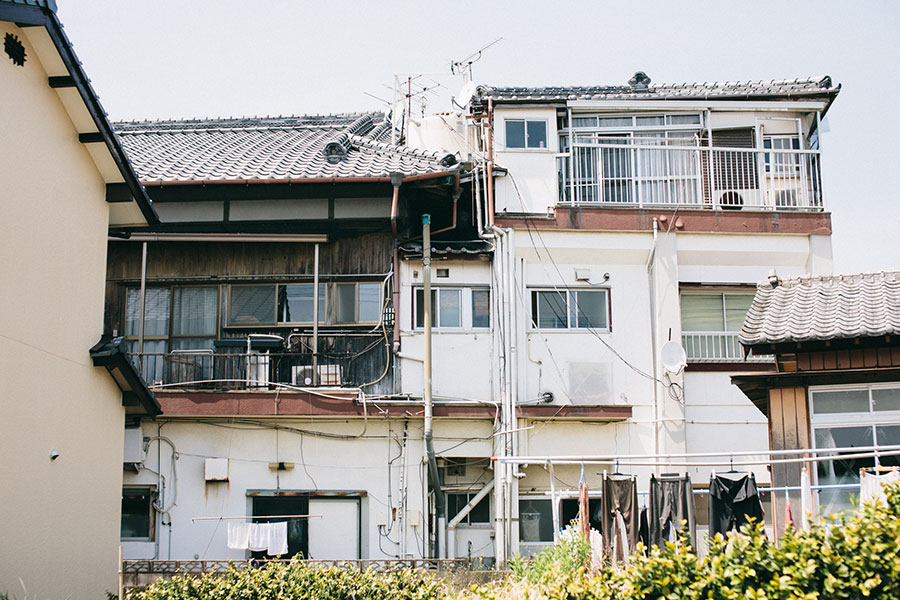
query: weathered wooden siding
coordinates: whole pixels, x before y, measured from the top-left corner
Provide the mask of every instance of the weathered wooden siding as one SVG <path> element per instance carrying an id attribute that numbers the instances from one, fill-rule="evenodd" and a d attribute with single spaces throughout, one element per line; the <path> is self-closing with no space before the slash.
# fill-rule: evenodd
<path id="1" fill-rule="evenodd" d="M 807 388 L 803 387 L 769 389 L 769 408 L 770 448 L 774 450 L 803 449 L 812 447 L 807 396 Z M 788 486 L 799 486 L 803 464 L 799 463 L 772 465 L 772 482 L 775 487 Z M 783 531 L 785 492 L 777 493 L 777 498 L 774 507 L 779 532 Z M 800 518 L 800 499 L 799 492 L 790 492 L 792 512 L 796 521 Z M 811 463 L 807 468 L 812 468 Z"/>
<path id="2" fill-rule="evenodd" d="M 868 348 L 802 353 L 798 353 L 796 357 L 796 371 L 805 371 L 841 370 L 880 367 L 893 367 L 900 366 L 900 346 L 892 347 Z M 787 361 L 782 363 L 784 367 L 793 366 L 793 362 Z M 792 368 L 783 368 L 783 370 L 795 370 Z"/>

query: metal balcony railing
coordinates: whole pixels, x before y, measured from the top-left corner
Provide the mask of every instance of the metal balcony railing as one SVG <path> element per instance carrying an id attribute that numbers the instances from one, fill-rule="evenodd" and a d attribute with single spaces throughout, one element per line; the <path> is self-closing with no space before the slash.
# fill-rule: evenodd
<path id="1" fill-rule="evenodd" d="M 820 166 L 820 153 L 816 150 L 748 149 L 699 146 L 694 140 L 640 139 L 607 138 L 579 134 L 570 151 L 558 157 L 559 203 L 616 206 L 680 206 L 689 208 L 735 210 L 742 209 L 824 211 Z"/>
<path id="2" fill-rule="evenodd" d="M 260 390 L 275 389 L 285 385 L 299 387 L 354 387 L 375 379 L 370 374 L 384 369 L 383 357 L 372 356 L 377 364 L 364 364 L 348 353 L 336 354 L 319 354 L 315 378 L 311 353 L 280 353 L 264 352 L 238 353 L 217 353 L 210 350 L 191 350 L 166 353 L 132 353 L 132 359 L 146 381 L 156 389 L 175 388 L 210 390 Z"/>
<path id="3" fill-rule="evenodd" d="M 745 358 L 743 348 L 738 341 L 738 334 L 734 332 L 692 332 L 682 333 L 682 344 L 684 348 L 689 362 L 699 363 L 704 362 L 772 362 L 773 356 L 760 356 L 750 355 Z"/>

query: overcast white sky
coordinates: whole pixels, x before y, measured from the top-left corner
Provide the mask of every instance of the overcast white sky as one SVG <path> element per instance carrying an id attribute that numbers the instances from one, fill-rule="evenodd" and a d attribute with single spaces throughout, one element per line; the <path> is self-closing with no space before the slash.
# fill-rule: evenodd
<path id="1" fill-rule="evenodd" d="M 581 2 L 491 1 L 423 2 L 382 0 L 375 2 L 232 0 L 58 0 L 60 18 L 111 119 L 335 113 L 384 108 L 365 92 L 388 99 L 394 73 L 449 73 L 449 63 L 502 36 L 474 67 L 476 82 L 497 85 L 623 84 L 638 69 L 660 82 L 798 78 L 827 74 L 844 87 L 827 117 L 831 131 L 822 140 L 826 203 L 833 213 L 835 272 L 900 270 L 900 176 L 895 184 L 893 174 L 900 174 L 900 123 L 895 113 L 900 102 L 900 3 L 894 0 L 849 2 L 763 1 L 744 2 L 604 1 Z M 450 110 L 445 98 L 462 87 L 459 77 L 433 77 L 445 86 L 443 98 L 431 98 L 427 111 Z"/>

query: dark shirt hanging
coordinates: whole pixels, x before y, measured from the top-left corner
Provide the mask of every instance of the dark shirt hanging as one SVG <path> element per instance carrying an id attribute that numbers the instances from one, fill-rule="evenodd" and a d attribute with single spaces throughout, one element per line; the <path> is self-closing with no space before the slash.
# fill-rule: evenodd
<path id="1" fill-rule="evenodd" d="M 695 508 L 692 485 L 688 475 L 663 475 L 658 476 L 652 474 L 650 483 L 649 520 L 650 544 L 663 547 L 666 541 L 677 538 L 683 527 L 688 531 L 692 545 L 695 545 L 696 535 L 696 523 Z"/>
<path id="2" fill-rule="evenodd" d="M 764 515 L 760 496 L 758 491 L 753 473 L 728 473 L 713 475 L 710 480 L 709 497 L 709 518 L 710 536 L 719 533 L 724 534 L 731 530 L 738 529 L 752 518 L 758 523 L 763 521 Z"/>
<path id="3" fill-rule="evenodd" d="M 617 560 L 623 560 L 636 546 L 639 534 L 639 508 L 638 504 L 636 478 L 632 475 L 605 475 L 602 482 L 600 514 L 604 555 Z M 622 528 L 624 522 L 624 537 Z"/>

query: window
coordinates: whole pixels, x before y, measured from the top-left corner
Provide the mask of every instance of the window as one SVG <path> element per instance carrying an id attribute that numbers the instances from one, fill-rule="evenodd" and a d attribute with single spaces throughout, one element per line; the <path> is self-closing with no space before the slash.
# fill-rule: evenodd
<path id="1" fill-rule="evenodd" d="M 152 503 L 155 499 L 155 489 L 147 487 L 125 487 L 122 492 L 121 521 L 120 536 L 123 540 L 138 541 L 153 541 L 155 532 L 155 514 Z"/>
<path id="2" fill-rule="evenodd" d="M 900 385 L 896 383 L 848 386 L 837 388 L 810 388 L 811 421 L 815 448 L 845 448 L 900 444 Z M 817 485 L 843 485 L 849 487 L 820 490 L 818 501 L 827 514 L 851 508 L 858 493 L 859 472 L 861 468 L 874 466 L 874 459 L 846 459 L 817 462 Z M 878 459 L 882 466 L 900 466 L 900 459 L 896 456 L 885 456 Z M 849 452 L 837 452 L 838 456 Z"/>
<path id="3" fill-rule="evenodd" d="M 765 136 L 763 139 L 763 148 L 776 151 L 771 153 L 767 152 L 764 154 L 765 166 L 766 172 L 781 175 L 786 175 L 793 174 L 799 171 L 800 167 L 800 155 L 783 151 L 800 150 L 800 140 L 798 136 L 794 135 L 782 135 L 780 136 Z"/>
<path id="4" fill-rule="evenodd" d="M 472 328 L 490 328 L 490 290 L 483 290 L 473 289 L 471 293 L 472 295 Z"/>
<path id="5" fill-rule="evenodd" d="M 481 499 L 460 522 L 461 525 L 488 524 L 492 522 L 490 506 L 490 500 L 491 494 L 489 494 Z M 475 496 L 478 492 L 453 492 L 447 494 L 447 513 L 451 519 L 456 516 Z"/>
<path id="6" fill-rule="evenodd" d="M 506 148 L 535 148 L 542 149 L 547 148 L 547 123 L 543 120 L 505 120 L 506 132 Z"/>
<path id="7" fill-rule="evenodd" d="M 578 520 L 579 516 L 579 498 L 563 498 L 560 502 L 560 523 L 563 528 Z M 588 511 L 590 527 L 601 532 L 602 525 L 599 518 L 602 514 L 600 506 L 601 502 L 600 498 L 589 498 L 588 505 Z"/>
<path id="8" fill-rule="evenodd" d="M 237 285 L 231 286 L 231 298 L 228 323 L 234 325 L 253 325 L 274 323 L 276 311 L 275 292 L 276 287 L 273 283 L 266 285 Z"/>
<path id="9" fill-rule="evenodd" d="M 520 524 L 519 529 L 521 542 L 553 542 L 553 523 L 551 499 L 540 499 L 524 498 L 519 500 L 519 518 Z"/>
<path id="10" fill-rule="evenodd" d="M 286 323 L 313 323 L 315 284 L 309 283 L 307 284 L 291 284 L 279 286 L 278 312 L 279 322 Z M 326 285 L 321 283 L 318 287 L 318 323 L 326 323 Z"/>
<path id="11" fill-rule="evenodd" d="M 681 298 L 681 312 L 682 340 L 688 359 L 717 361 L 726 360 L 743 360 L 744 356 L 742 348 L 737 340 L 737 334 L 740 330 L 753 299 L 753 295 L 749 293 L 682 293 Z"/>
<path id="12" fill-rule="evenodd" d="M 568 289 L 559 291 L 532 290 L 531 294 L 532 312 L 532 327 L 540 329 L 574 329 L 578 328 L 609 330 L 608 290 L 604 289 Z"/>
<path id="13" fill-rule="evenodd" d="M 490 328 L 490 289 L 467 288 L 435 287 L 431 289 L 432 297 L 432 312 L 431 319 L 432 327 L 447 329 L 463 329 Z M 414 292 L 414 323 L 416 328 L 424 328 L 424 288 L 416 288 Z"/>

